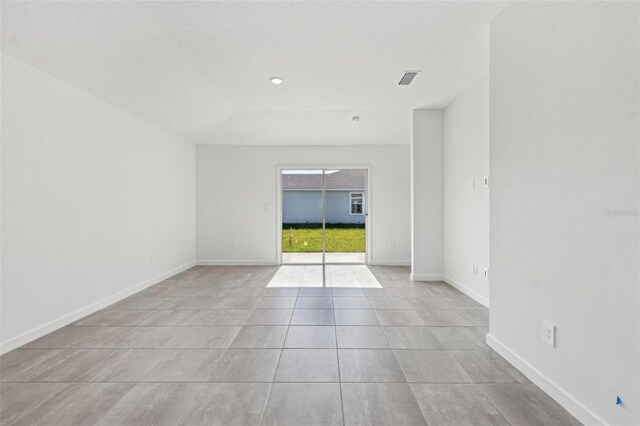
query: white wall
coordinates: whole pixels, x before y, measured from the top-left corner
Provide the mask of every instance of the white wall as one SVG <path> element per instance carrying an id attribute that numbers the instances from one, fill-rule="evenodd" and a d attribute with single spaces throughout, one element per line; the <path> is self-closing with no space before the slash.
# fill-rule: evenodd
<path id="1" fill-rule="evenodd" d="M 195 147 L 125 113 L 113 106 L 10 57 L 2 55 L 2 231 L 1 338 L 3 351 L 9 350 L 91 312 L 104 304 L 127 294 L 127 290 L 139 285 L 138 290 L 154 282 L 156 278 L 191 264 L 195 259 Z M 150 265 L 150 255 L 157 256 L 156 265 Z"/>
<path id="2" fill-rule="evenodd" d="M 491 312 L 489 341 L 586 424 L 640 425 L 639 271 L 640 247 L 639 201 L 640 29 L 639 2 L 511 2 L 491 24 L 491 231 Z M 542 320 L 555 322 L 557 345 L 553 348 L 541 342 Z M 616 394 L 623 399 L 621 406 L 614 403 Z"/>
<path id="3" fill-rule="evenodd" d="M 443 110 L 421 110 L 413 110 L 413 129 L 411 151 L 411 183 L 412 221 L 411 240 L 412 248 L 411 253 L 412 263 L 411 277 L 415 280 L 441 280 L 443 272 L 443 252 L 444 196 L 443 145 L 444 139 Z"/>
<path id="4" fill-rule="evenodd" d="M 445 109 L 444 114 L 444 279 L 485 305 L 489 304 L 489 281 L 483 277 L 483 269 L 489 267 L 489 189 L 484 187 L 484 177 L 489 176 L 489 78 L 485 77 L 470 88 Z M 473 274 L 473 263 L 478 264 L 478 275 Z"/>
<path id="5" fill-rule="evenodd" d="M 371 263 L 376 264 L 408 264 L 410 257 L 410 190 L 409 146 L 254 146 L 198 145 L 196 149 L 197 198 L 197 262 L 208 263 L 275 263 L 277 256 L 276 242 L 277 222 L 277 165 L 371 165 L 370 221 L 372 226 L 372 244 Z M 235 241 L 236 249 L 231 251 L 230 241 Z"/>

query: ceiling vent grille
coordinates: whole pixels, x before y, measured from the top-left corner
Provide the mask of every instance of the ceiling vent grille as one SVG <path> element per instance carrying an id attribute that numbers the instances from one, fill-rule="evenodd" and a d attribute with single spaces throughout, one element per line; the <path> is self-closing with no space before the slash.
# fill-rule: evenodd
<path id="1" fill-rule="evenodd" d="M 405 71 L 405 73 L 399 82 L 398 85 L 410 85 L 413 80 L 417 75 L 420 71 L 421 70 L 417 70 L 413 71 Z"/>

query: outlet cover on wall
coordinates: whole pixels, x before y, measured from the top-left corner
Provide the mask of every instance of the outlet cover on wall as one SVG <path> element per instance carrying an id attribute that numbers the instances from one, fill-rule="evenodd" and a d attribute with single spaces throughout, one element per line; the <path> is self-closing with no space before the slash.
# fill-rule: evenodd
<path id="1" fill-rule="evenodd" d="M 477 263 L 473 263 L 472 266 L 472 272 L 474 275 L 478 275 L 479 268 Z"/>
<path id="2" fill-rule="evenodd" d="M 544 319 L 543 324 L 542 337 L 542 341 L 549 345 L 553 347 L 555 347 L 555 325 L 549 321 Z"/>
<path id="3" fill-rule="evenodd" d="M 149 259 L 149 261 L 150 265 L 154 265 L 156 264 L 158 259 L 157 260 L 157 256 L 151 255 Z"/>
<path id="4" fill-rule="evenodd" d="M 230 251 L 231 250 L 235 250 L 237 249 L 237 245 L 235 241 L 231 241 L 229 244 Z"/>

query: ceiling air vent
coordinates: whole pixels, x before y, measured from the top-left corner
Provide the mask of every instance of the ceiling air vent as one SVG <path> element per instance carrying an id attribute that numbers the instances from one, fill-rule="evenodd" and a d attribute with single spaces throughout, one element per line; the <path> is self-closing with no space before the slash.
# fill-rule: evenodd
<path id="1" fill-rule="evenodd" d="M 405 71 L 405 73 L 401 79 L 398 84 L 401 85 L 410 85 L 413 80 L 417 75 L 417 74 L 421 72 L 420 70 L 417 70 L 413 71 Z"/>

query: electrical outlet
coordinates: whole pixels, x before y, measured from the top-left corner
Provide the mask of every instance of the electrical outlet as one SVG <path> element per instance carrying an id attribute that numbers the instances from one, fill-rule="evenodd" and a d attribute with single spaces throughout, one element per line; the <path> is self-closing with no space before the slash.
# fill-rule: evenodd
<path id="1" fill-rule="evenodd" d="M 475 180 L 476 179 L 472 178 L 470 179 L 469 180 L 469 190 L 473 191 L 475 188 Z"/>
<path id="2" fill-rule="evenodd" d="M 487 280 L 489 279 L 489 275 L 488 275 L 489 273 L 488 268 L 484 268 L 483 271 L 483 277 L 486 281 Z"/>
<path id="3" fill-rule="evenodd" d="M 388 248 L 392 250 L 395 250 L 396 246 L 395 242 L 393 241 L 389 243 Z"/>
<path id="4" fill-rule="evenodd" d="M 545 320 L 543 322 L 542 341 L 550 346 L 555 347 L 555 325 L 549 321 Z"/>
<path id="5" fill-rule="evenodd" d="M 157 256 L 151 255 L 149 259 L 150 266 L 151 265 L 155 265 L 157 262 Z"/>
<path id="6" fill-rule="evenodd" d="M 235 250 L 237 249 L 237 245 L 235 241 L 231 241 L 229 244 L 230 251 L 231 250 Z"/>
<path id="7" fill-rule="evenodd" d="M 472 266 L 472 272 L 474 275 L 478 275 L 479 268 L 477 263 L 473 263 Z"/>

